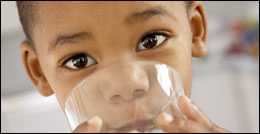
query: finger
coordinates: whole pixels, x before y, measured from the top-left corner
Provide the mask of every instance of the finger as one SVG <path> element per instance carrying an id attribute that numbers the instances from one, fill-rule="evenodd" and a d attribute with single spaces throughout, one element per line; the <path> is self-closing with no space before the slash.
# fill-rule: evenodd
<path id="1" fill-rule="evenodd" d="M 140 132 L 136 130 L 132 130 L 127 133 L 140 133 Z"/>
<path id="2" fill-rule="evenodd" d="M 186 122 L 182 124 L 172 124 L 178 126 L 178 128 L 179 128 L 181 132 L 192 133 L 202 133 L 200 132 L 207 133 L 213 133 L 211 132 L 218 133 L 224 133 L 222 132 L 226 133 L 229 132 L 229 131 L 216 125 L 213 125 L 212 123 L 212 127 L 208 127 L 203 124 L 201 124 L 201 123 L 190 120 L 186 120 L 188 121 L 184 121 Z"/>
<path id="3" fill-rule="evenodd" d="M 161 129 L 166 132 L 174 132 L 175 128 L 172 124 L 173 123 L 173 119 L 172 115 L 164 112 L 160 114 L 159 114 L 157 118 L 155 120 L 155 126 Z"/>
<path id="4" fill-rule="evenodd" d="M 229 132 L 229 131 L 216 125 L 212 125 L 212 127 L 208 127 L 203 124 L 201 124 L 201 123 L 190 120 L 186 120 L 185 123 L 179 124 L 172 124 L 179 127 L 177 128 L 181 131 L 179 132 L 194 133 L 202 133 L 200 132 L 207 133 L 213 133 L 211 132 L 218 133 Z"/>
<path id="5" fill-rule="evenodd" d="M 226 129 L 216 125 L 213 125 L 212 130 L 217 133 L 232 133 L 230 131 Z"/>
<path id="6" fill-rule="evenodd" d="M 202 133 L 207 133 L 211 132 L 209 128 L 202 124 L 191 120 L 187 120 L 183 123 L 178 123 L 174 124 L 179 127 L 178 128 L 181 132 L 190 133 L 199 133 L 204 132 Z"/>
<path id="7" fill-rule="evenodd" d="M 179 107 L 182 113 L 184 113 L 187 118 L 194 121 L 202 123 L 207 126 L 210 127 L 211 127 L 212 123 L 211 125 L 210 119 L 209 121 L 208 119 L 194 104 L 192 104 L 189 98 L 185 96 L 181 96 L 179 99 Z"/>
<path id="8" fill-rule="evenodd" d="M 188 132 L 190 131 L 185 130 L 186 120 L 182 118 L 177 118 L 173 119 L 171 114 L 165 113 L 161 113 L 156 120 L 156 121 L 155 125 L 159 128 L 165 132 L 172 133 Z"/>
<path id="9" fill-rule="evenodd" d="M 173 114 L 162 113 L 156 118 L 155 125 L 163 130 L 163 131 L 168 132 L 172 132 L 177 133 L 184 132 L 188 133 L 197 132 L 228 132 L 228 131 L 215 125 L 209 121 L 205 115 L 194 105 L 189 101 L 189 99 L 182 96 L 179 101 L 180 110 L 175 105 L 171 105 L 171 109 L 173 112 Z M 183 116 L 178 116 L 185 113 L 184 117 L 186 118 L 182 118 Z M 178 115 L 175 113 L 180 114 Z"/>
<path id="10" fill-rule="evenodd" d="M 200 132 L 210 132 L 210 129 L 201 124 L 198 123 L 191 120 L 187 120 L 180 118 L 181 119 L 176 119 L 174 120 L 171 115 L 166 113 L 163 113 L 159 115 L 156 121 L 156 126 L 161 129 L 165 132 L 174 133 L 187 132 L 185 133 Z"/>
<path id="11" fill-rule="evenodd" d="M 94 133 L 96 132 L 100 132 L 102 127 L 103 121 L 102 123 L 102 119 L 96 116 L 92 118 L 88 121 L 82 124 L 73 131 L 75 133 L 90 132 Z"/>
<path id="12" fill-rule="evenodd" d="M 169 107 L 170 109 L 171 114 L 173 117 L 173 119 L 177 120 L 184 119 L 185 121 L 186 117 L 185 116 L 181 111 L 177 103 L 171 103 Z"/>
<path id="13" fill-rule="evenodd" d="M 163 130 L 163 131 L 168 132 L 179 132 L 178 126 L 177 128 L 176 125 L 173 125 L 171 124 L 178 122 L 184 122 L 180 120 L 186 120 L 186 118 L 184 114 L 182 113 L 181 112 L 179 108 L 177 103 L 173 102 L 174 103 L 169 104 L 168 109 L 164 112 L 160 114 L 159 115 L 156 119 L 155 121 L 155 125 Z"/>

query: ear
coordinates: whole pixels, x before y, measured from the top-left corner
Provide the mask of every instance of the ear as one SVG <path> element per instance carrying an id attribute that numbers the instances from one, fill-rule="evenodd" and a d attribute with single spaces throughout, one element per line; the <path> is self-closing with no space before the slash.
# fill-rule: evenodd
<path id="1" fill-rule="evenodd" d="M 205 13 L 205 11 L 202 4 L 200 2 L 194 1 L 193 1 L 189 10 L 188 15 L 189 13 L 189 18 L 192 34 L 192 56 L 197 57 L 201 57 L 207 55 L 206 43 L 207 35 L 207 21 Z"/>
<path id="2" fill-rule="evenodd" d="M 30 42 L 25 41 L 21 44 L 20 51 L 21 49 L 22 59 L 23 63 L 27 73 L 33 83 L 37 88 L 42 95 L 44 96 L 48 96 L 53 94 L 53 90 L 51 88 L 42 71 L 40 65 L 35 51 L 29 43 Z"/>

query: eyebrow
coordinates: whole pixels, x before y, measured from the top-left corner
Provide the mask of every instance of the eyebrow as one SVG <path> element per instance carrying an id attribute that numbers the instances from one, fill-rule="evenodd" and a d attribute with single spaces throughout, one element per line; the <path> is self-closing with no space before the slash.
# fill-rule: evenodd
<path id="1" fill-rule="evenodd" d="M 131 24 L 141 23 L 148 20 L 149 19 L 156 16 L 165 16 L 170 17 L 176 20 L 176 17 L 169 13 L 168 9 L 167 11 L 163 6 L 155 6 L 157 7 L 153 7 L 140 12 L 137 12 L 132 14 L 125 19 L 125 23 L 128 24 L 133 25 Z"/>
<path id="2" fill-rule="evenodd" d="M 170 14 L 168 10 L 167 10 L 162 6 L 157 6 L 145 10 L 143 11 L 133 13 L 126 18 L 125 21 L 126 24 L 131 25 L 144 22 L 145 21 L 147 21 L 152 18 L 156 16 L 166 16 L 174 19 L 175 21 L 176 19 L 176 17 L 174 15 Z M 48 49 L 48 51 L 50 51 L 54 48 L 58 46 L 61 46 L 69 42 L 73 42 L 74 40 L 83 39 L 90 37 L 91 37 L 91 33 L 90 33 L 83 31 L 84 32 L 70 33 L 61 33 L 57 34 L 55 38 L 51 41 L 50 46 Z"/>
<path id="3" fill-rule="evenodd" d="M 61 33 L 57 34 L 55 38 L 52 40 L 50 44 L 51 44 L 51 45 L 48 50 L 51 51 L 51 49 L 55 48 L 55 47 L 64 45 L 64 44 L 73 42 L 74 41 L 83 39 L 87 38 L 91 36 L 91 34 L 87 32 L 78 32 L 74 33 Z"/>

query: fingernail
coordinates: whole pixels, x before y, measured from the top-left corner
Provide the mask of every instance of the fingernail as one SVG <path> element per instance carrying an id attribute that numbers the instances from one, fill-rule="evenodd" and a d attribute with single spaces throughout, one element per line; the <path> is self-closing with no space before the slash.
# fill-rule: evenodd
<path id="1" fill-rule="evenodd" d="M 89 120 L 88 123 L 90 124 L 94 124 L 98 126 L 101 126 L 102 125 L 102 121 L 101 118 L 97 117 L 99 116 L 95 116 Z"/>
<path id="2" fill-rule="evenodd" d="M 173 118 L 170 114 L 166 113 L 162 113 L 162 117 L 164 121 L 168 122 L 172 122 L 173 120 Z"/>

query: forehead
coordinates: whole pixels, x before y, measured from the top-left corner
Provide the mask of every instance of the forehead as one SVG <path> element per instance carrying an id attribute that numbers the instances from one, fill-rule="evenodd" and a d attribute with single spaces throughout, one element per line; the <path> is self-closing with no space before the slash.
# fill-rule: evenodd
<path id="1" fill-rule="evenodd" d="M 80 31 L 88 31 L 97 33 L 101 31 L 118 31 L 124 29 L 128 29 L 132 27 L 126 25 L 122 25 L 128 17 L 134 14 L 143 12 L 143 11 L 151 9 L 162 9 L 170 16 L 177 20 L 186 14 L 185 9 L 184 2 L 158 2 L 152 1 L 154 2 L 37 2 L 37 12 L 35 26 L 33 35 L 37 35 L 40 39 L 35 38 L 38 40 L 49 40 L 54 37 L 61 33 L 62 34 L 66 32 L 73 33 Z M 153 14 L 156 14 L 156 11 L 153 11 Z M 146 16 L 152 15 L 148 13 Z M 144 15 L 143 21 L 146 19 Z M 141 24 L 147 24 L 145 23 L 138 23 Z"/>
<path id="2" fill-rule="evenodd" d="M 62 16 L 61 12 L 65 12 L 69 11 L 73 13 L 72 14 L 76 11 L 78 11 L 82 10 L 88 11 L 91 13 L 102 13 L 103 15 L 103 11 L 110 11 L 121 10 L 124 12 L 116 12 L 119 13 L 125 13 L 128 11 L 132 11 L 137 10 L 144 9 L 148 7 L 155 6 L 163 6 L 167 8 L 168 7 L 172 7 L 172 9 L 174 9 L 182 4 L 184 4 L 184 2 L 168 1 L 159 1 L 143 2 L 139 1 L 135 2 L 126 1 L 116 2 L 97 2 L 91 1 L 93 2 L 35 2 L 38 8 L 42 11 L 47 12 L 49 12 L 56 11 L 52 13 L 60 13 Z M 109 13 L 111 12 L 106 12 Z"/>
<path id="3" fill-rule="evenodd" d="M 154 1 L 152 2 L 38 2 L 37 11 L 39 12 L 37 20 L 40 20 L 39 23 L 55 23 L 64 24 L 75 21 L 80 22 L 84 20 L 88 21 L 89 22 L 95 21 L 95 23 L 103 23 L 105 19 L 106 21 L 107 22 L 112 21 L 117 22 L 121 22 L 122 19 L 126 16 L 130 14 L 130 13 L 142 11 L 149 8 L 156 7 L 160 7 L 165 9 L 170 13 L 174 15 L 176 15 L 180 13 L 184 7 L 182 2 L 158 2 Z M 66 22 L 69 18 L 70 22 Z M 87 20 L 85 19 L 83 18 L 87 18 Z"/>

